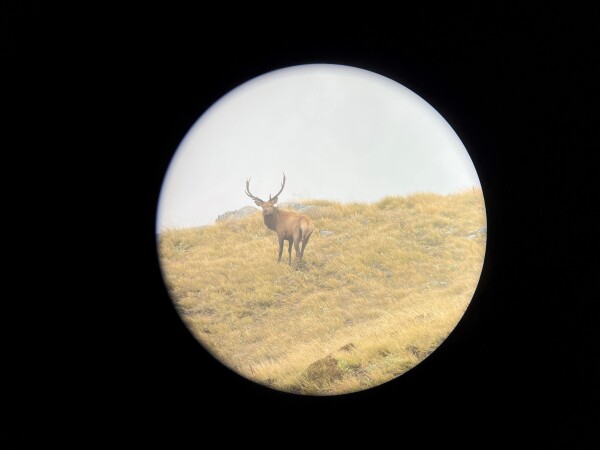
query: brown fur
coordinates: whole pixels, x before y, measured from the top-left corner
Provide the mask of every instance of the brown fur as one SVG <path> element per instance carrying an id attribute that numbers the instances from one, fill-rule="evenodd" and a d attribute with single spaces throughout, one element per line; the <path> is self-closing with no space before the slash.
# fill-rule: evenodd
<path id="1" fill-rule="evenodd" d="M 278 200 L 278 196 L 283 190 L 285 183 L 285 174 L 284 176 L 282 186 L 278 194 L 268 201 L 264 201 L 252 195 L 249 190 L 249 179 L 246 184 L 246 194 L 254 200 L 256 205 L 262 207 L 264 222 L 266 227 L 276 232 L 278 236 L 279 248 L 278 262 L 280 262 L 283 250 L 283 245 L 284 241 L 288 241 L 289 264 L 291 265 L 291 254 L 292 244 L 295 248 L 295 265 L 298 267 L 303 256 L 305 248 L 314 229 L 314 225 L 310 218 L 292 211 L 285 210 L 281 210 L 275 206 Z"/>

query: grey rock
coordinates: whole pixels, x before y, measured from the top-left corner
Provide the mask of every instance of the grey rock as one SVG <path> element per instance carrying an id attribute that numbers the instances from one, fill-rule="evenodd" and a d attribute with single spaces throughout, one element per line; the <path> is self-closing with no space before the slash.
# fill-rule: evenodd
<path id="1" fill-rule="evenodd" d="M 246 217 L 256 213 L 259 211 L 257 208 L 251 206 L 247 206 L 240 209 L 233 211 L 228 211 L 218 216 L 215 222 L 223 222 L 229 220 L 238 220 Z"/>
<path id="2" fill-rule="evenodd" d="M 251 215 L 261 210 L 252 206 L 247 206 L 240 209 L 232 211 L 228 211 L 222 214 L 217 217 L 216 222 L 222 222 L 230 220 L 239 220 Z M 296 202 L 286 202 L 278 205 L 279 207 L 300 212 L 306 212 L 317 207 L 312 205 L 304 205 L 300 203 Z"/>
<path id="3" fill-rule="evenodd" d="M 487 226 L 484 226 L 466 236 L 467 239 L 474 239 L 480 235 L 487 235 Z"/>
<path id="4" fill-rule="evenodd" d="M 321 230 L 319 231 L 320 235 L 325 236 L 329 236 L 335 234 L 333 231 L 325 230 Z"/>
<path id="5" fill-rule="evenodd" d="M 283 209 L 287 209 L 296 211 L 301 212 L 306 212 L 316 207 L 313 205 L 304 205 L 300 203 L 296 202 L 285 202 L 278 205 Z"/>

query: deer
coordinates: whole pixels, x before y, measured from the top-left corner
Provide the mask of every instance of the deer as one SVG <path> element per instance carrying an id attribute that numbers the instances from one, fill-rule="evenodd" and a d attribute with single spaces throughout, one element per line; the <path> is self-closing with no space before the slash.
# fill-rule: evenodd
<path id="1" fill-rule="evenodd" d="M 282 192 L 285 186 L 286 178 L 284 172 L 281 188 L 277 194 L 273 197 L 269 194 L 269 200 L 265 201 L 253 195 L 250 191 L 250 177 L 246 182 L 246 195 L 252 199 L 256 205 L 262 208 L 264 223 L 267 228 L 276 232 L 278 237 L 279 249 L 278 264 L 281 260 L 283 249 L 284 241 L 288 241 L 289 266 L 293 265 L 291 259 L 292 244 L 295 248 L 295 259 L 294 264 L 297 269 L 304 254 L 305 248 L 314 229 L 314 225 L 310 218 L 292 211 L 279 209 L 275 206 L 278 201 L 278 197 Z M 300 242 L 302 243 L 301 249 Z"/>

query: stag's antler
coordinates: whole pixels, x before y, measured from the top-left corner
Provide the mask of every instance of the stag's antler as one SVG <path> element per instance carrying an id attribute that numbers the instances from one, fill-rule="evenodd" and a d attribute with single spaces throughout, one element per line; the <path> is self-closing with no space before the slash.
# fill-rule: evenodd
<path id="1" fill-rule="evenodd" d="M 280 191 L 274 196 L 272 198 L 270 194 L 269 200 L 271 200 L 273 198 L 277 198 L 279 194 L 283 191 L 285 184 L 286 179 L 285 174 L 284 172 L 283 175 L 283 180 L 281 186 L 281 187 Z"/>
<path id="2" fill-rule="evenodd" d="M 246 194 L 251 198 L 256 201 L 259 201 L 265 203 L 264 200 L 261 199 L 251 194 L 249 187 L 250 179 L 252 178 L 249 178 L 246 182 Z"/>

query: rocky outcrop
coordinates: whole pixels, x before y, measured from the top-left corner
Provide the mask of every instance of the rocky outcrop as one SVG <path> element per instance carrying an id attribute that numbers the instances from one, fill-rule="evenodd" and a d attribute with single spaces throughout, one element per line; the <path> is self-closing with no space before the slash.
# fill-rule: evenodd
<path id="1" fill-rule="evenodd" d="M 218 216 L 215 222 L 222 222 L 230 220 L 239 220 L 251 215 L 261 210 L 252 206 L 247 206 L 240 209 L 232 211 L 228 211 Z M 316 207 L 313 205 L 304 205 L 300 203 L 294 202 L 287 202 L 277 205 L 281 208 L 291 210 L 299 212 L 306 212 Z"/>
<path id="2" fill-rule="evenodd" d="M 222 214 L 217 217 L 216 222 L 222 222 L 230 220 L 239 220 L 246 217 L 256 213 L 260 210 L 259 209 L 251 206 L 247 206 L 240 209 L 233 211 L 229 211 Z"/>
<path id="3" fill-rule="evenodd" d="M 481 236 L 484 237 L 487 235 L 487 226 L 484 226 L 466 236 L 466 238 L 471 240 Z"/>
<path id="4" fill-rule="evenodd" d="M 306 205 L 296 202 L 285 202 L 278 205 L 280 208 L 285 209 L 293 210 L 299 212 L 306 212 L 316 207 L 313 205 Z"/>

